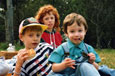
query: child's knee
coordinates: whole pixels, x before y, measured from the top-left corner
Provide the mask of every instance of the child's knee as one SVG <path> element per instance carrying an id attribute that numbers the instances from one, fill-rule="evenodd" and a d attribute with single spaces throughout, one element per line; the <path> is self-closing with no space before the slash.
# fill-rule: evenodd
<path id="1" fill-rule="evenodd" d="M 87 63 L 83 63 L 80 65 L 80 69 L 87 69 L 91 68 L 92 64 Z"/>
<path id="2" fill-rule="evenodd" d="M 82 63 L 80 67 L 80 70 L 85 71 L 83 70 L 88 71 L 97 71 L 97 70 L 92 64 L 88 63 Z"/>
<path id="3" fill-rule="evenodd" d="M 92 70 L 92 71 L 97 69 L 91 64 L 89 63 L 82 63 L 80 66 L 80 71 L 84 71 L 88 70 L 86 71 Z"/>
<path id="4" fill-rule="evenodd" d="M 100 76 L 97 70 L 92 64 L 88 63 L 82 63 L 79 68 L 81 68 L 79 70 L 82 76 L 94 76 L 92 75 L 96 76 Z M 78 73 L 78 72 L 77 71 L 77 73 Z"/>

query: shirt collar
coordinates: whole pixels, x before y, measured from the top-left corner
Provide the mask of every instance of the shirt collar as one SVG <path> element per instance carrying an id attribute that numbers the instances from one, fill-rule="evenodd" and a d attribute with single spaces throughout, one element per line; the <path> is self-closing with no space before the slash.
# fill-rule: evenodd
<path id="1" fill-rule="evenodd" d="M 54 32 L 55 33 L 56 32 L 54 28 L 52 31 L 53 32 L 50 32 L 46 30 L 43 32 L 50 33 L 52 34 Z"/>

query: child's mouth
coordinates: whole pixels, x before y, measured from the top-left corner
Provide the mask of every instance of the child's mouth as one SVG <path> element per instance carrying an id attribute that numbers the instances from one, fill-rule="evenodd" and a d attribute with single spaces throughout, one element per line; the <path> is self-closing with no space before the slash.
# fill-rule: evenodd
<path id="1" fill-rule="evenodd" d="M 75 40 L 82 40 L 79 38 L 73 40 L 77 41 Z"/>
<path id="2" fill-rule="evenodd" d="M 39 44 L 37 43 L 32 43 L 32 45 L 36 46 L 37 45 Z"/>
<path id="3" fill-rule="evenodd" d="M 78 40 L 81 40 L 79 37 Z"/>

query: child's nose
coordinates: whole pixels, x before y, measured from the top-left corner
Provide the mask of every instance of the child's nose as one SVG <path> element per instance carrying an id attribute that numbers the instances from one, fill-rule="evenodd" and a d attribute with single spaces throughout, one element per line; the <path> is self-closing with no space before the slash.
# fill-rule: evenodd
<path id="1" fill-rule="evenodd" d="M 53 20 L 50 18 L 49 21 L 50 22 Z"/>
<path id="2" fill-rule="evenodd" d="M 35 35 L 34 40 L 37 40 L 39 38 L 36 36 Z"/>
<path id="3" fill-rule="evenodd" d="M 75 36 L 79 36 L 79 33 L 77 32 L 76 31 Z"/>

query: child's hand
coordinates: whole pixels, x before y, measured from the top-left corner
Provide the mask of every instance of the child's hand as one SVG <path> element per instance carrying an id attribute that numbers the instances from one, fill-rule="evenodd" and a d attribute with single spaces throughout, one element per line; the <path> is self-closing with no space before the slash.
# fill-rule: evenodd
<path id="1" fill-rule="evenodd" d="M 28 57 L 28 51 L 24 50 L 26 49 L 23 49 L 19 50 L 19 51 L 17 55 L 17 59 L 16 66 L 17 64 L 20 68 L 22 66 L 24 62 Z"/>
<path id="2" fill-rule="evenodd" d="M 75 60 L 73 60 L 70 58 L 64 58 L 66 59 L 62 62 L 64 63 L 66 68 L 69 67 L 73 68 L 74 69 L 75 69 L 74 64 L 75 66 Z"/>
<path id="3" fill-rule="evenodd" d="M 88 61 L 92 64 L 94 61 L 95 63 L 95 55 L 93 53 L 89 53 L 88 56 L 89 56 L 89 60 Z"/>

